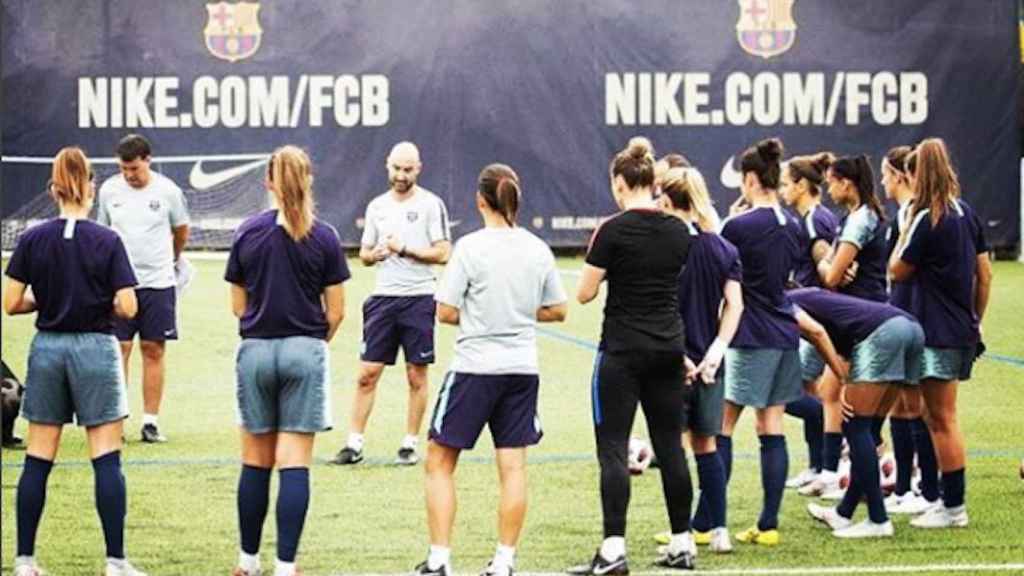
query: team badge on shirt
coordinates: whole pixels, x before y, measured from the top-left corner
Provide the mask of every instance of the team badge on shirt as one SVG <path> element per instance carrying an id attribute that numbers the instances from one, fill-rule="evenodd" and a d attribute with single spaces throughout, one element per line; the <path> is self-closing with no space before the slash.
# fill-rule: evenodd
<path id="1" fill-rule="evenodd" d="M 419 216 L 418 212 L 412 211 L 408 212 L 407 213 L 407 219 L 410 223 L 415 222 L 417 221 Z"/>
<path id="2" fill-rule="evenodd" d="M 258 2 L 240 2 L 236 3 L 218 2 L 206 5 L 208 19 L 204 32 L 206 47 L 216 57 L 232 62 L 247 58 L 255 54 L 260 45 L 262 33 L 258 18 L 260 6 Z"/>
<path id="3" fill-rule="evenodd" d="M 736 27 L 739 44 L 747 53 L 767 59 L 783 53 L 790 49 L 794 43 L 797 27 L 792 15 L 793 0 L 739 0 L 740 14 Z"/>
<path id="4" fill-rule="evenodd" d="M 150 201 L 148 205 L 151 210 L 153 211 L 157 211 L 160 209 L 161 205 L 159 200 L 154 199 Z"/>

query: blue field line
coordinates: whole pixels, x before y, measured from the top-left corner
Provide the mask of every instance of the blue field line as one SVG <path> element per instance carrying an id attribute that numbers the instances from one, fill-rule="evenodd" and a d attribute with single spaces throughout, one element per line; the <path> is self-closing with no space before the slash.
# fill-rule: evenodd
<path id="1" fill-rule="evenodd" d="M 537 332 L 545 336 L 572 344 L 591 351 L 597 351 L 598 347 L 595 343 L 586 339 L 566 334 L 556 330 L 544 327 L 538 327 Z M 1024 359 L 986 352 L 982 357 L 983 360 L 987 359 L 1019 367 L 1024 368 Z"/>
<path id="2" fill-rule="evenodd" d="M 138 459 L 126 458 L 123 462 L 124 466 L 133 468 L 202 467 L 231 467 L 240 466 L 241 462 L 237 457 L 213 457 L 209 458 L 142 458 Z M 596 461 L 596 456 L 592 453 L 578 453 L 576 454 L 535 454 L 528 457 L 529 464 L 546 464 L 575 463 Z M 968 450 L 968 457 L 980 459 L 1020 458 L 1024 456 L 1024 450 Z M 365 458 L 363 464 L 352 467 L 357 470 L 368 467 L 375 468 L 398 468 L 391 458 Z M 489 464 L 494 462 L 494 455 L 477 455 L 465 454 L 460 459 L 460 463 Z M 57 467 L 81 468 L 93 466 L 91 461 L 82 459 L 57 460 Z M 741 452 L 734 454 L 734 460 L 759 460 L 760 454 L 753 452 Z M 3 462 L 2 469 L 21 469 L 24 463 L 20 460 L 16 462 Z M 329 460 L 317 458 L 313 464 L 319 466 L 327 466 Z"/>

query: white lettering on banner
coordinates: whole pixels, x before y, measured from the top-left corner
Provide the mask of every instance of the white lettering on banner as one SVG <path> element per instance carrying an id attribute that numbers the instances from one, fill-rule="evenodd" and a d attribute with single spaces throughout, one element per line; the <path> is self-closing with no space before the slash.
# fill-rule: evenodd
<path id="1" fill-rule="evenodd" d="M 332 119 L 338 127 L 376 127 L 385 125 L 390 121 L 389 80 L 384 75 L 368 74 L 364 75 L 300 75 L 296 81 L 287 76 L 228 76 L 221 78 L 200 75 L 191 85 L 192 110 L 182 110 L 179 105 L 180 78 L 174 77 L 79 77 L 78 82 L 78 127 L 83 128 L 211 128 L 219 127 L 236 128 L 241 126 L 275 128 L 321 127 Z"/>
<path id="2" fill-rule="evenodd" d="M 745 72 L 735 72 L 726 76 L 721 91 L 725 99 L 715 107 L 711 101 L 711 74 L 704 72 L 606 73 L 605 78 L 605 120 L 607 125 L 641 126 L 654 125 L 697 126 L 722 125 L 743 126 L 753 123 L 760 125 L 827 126 L 843 125 L 856 126 L 868 121 L 883 126 L 895 124 L 918 125 L 928 120 L 928 78 L 922 72 L 881 72 L 842 71 L 831 74 L 823 72 L 765 72 L 752 75 Z"/>
<path id="3" fill-rule="evenodd" d="M 555 216 L 550 219 L 550 228 L 553 230 L 592 230 L 597 228 L 607 217 L 589 216 Z"/>

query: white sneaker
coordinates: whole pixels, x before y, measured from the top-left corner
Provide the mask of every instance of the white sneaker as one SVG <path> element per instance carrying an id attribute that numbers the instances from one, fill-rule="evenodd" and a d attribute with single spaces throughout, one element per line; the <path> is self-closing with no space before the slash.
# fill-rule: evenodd
<path id="1" fill-rule="evenodd" d="M 13 572 L 13 576 L 43 576 L 44 572 L 37 566 L 34 560 L 27 560 L 20 558 L 16 558 Z"/>
<path id="2" fill-rule="evenodd" d="M 839 488 L 839 476 L 836 471 L 822 470 L 815 479 L 797 490 L 798 494 L 805 496 L 819 496 L 826 492 L 834 490 Z"/>
<path id="3" fill-rule="evenodd" d="M 863 521 L 841 529 L 837 529 L 832 532 L 834 537 L 847 539 L 870 538 L 879 538 L 892 537 L 894 534 L 894 528 L 892 522 L 887 520 L 886 522 L 879 524 L 872 522 L 869 518 Z"/>
<path id="4" fill-rule="evenodd" d="M 727 554 L 733 551 L 731 540 L 728 528 L 724 527 L 714 528 L 711 537 L 711 541 L 709 544 L 709 550 L 714 553 L 719 554 Z"/>
<path id="5" fill-rule="evenodd" d="M 836 487 L 821 494 L 821 498 L 827 501 L 841 501 L 844 497 L 846 492 L 846 488 Z"/>
<path id="6" fill-rule="evenodd" d="M 935 506 L 938 502 L 930 502 L 922 496 L 914 494 L 912 491 L 902 495 L 893 494 L 885 499 L 885 505 L 887 513 L 892 514 L 904 514 L 915 515 L 920 514 Z"/>
<path id="7" fill-rule="evenodd" d="M 785 486 L 787 488 L 795 489 L 806 485 L 817 479 L 819 474 L 817 470 L 811 468 L 800 471 L 800 473 L 786 481 Z"/>
<path id="8" fill-rule="evenodd" d="M 125 560 L 118 565 L 108 562 L 106 565 L 105 576 L 145 576 L 147 574 L 133 567 L 129 561 Z"/>
<path id="9" fill-rule="evenodd" d="M 817 504 L 812 502 L 807 505 L 807 511 L 813 518 L 825 524 L 834 531 L 847 528 L 852 525 L 852 520 L 840 515 L 835 507 L 825 506 Z"/>
<path id="10" fill-rule="evenodd" d="M 968 526 L 968 516 L 964 505 L 951 509 L 947 508 L 943 505 L 938 505 L 929 509 L 919 516 L 911 520 L 910 525 L 919 528 L 963 528 Z"/>

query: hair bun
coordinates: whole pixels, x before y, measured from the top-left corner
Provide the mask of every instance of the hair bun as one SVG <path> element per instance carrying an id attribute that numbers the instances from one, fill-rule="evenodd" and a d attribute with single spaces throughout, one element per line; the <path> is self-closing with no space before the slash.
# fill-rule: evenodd
<path id="1" fill-rule="evenodd" d="M 647 138 L 642 136 L 634 136 L 628 142 L 626 150 L 629 156 L 639 159 L 651 158 L 653 162 L 654 151 L 651 141 Z"/>
<path id="2" fill-rule="evenodd" d="M 759 141 L 756 147 L 759 156 L 767 163 L 779 163 L 783 154 L 783 146 L 781 141 L 775 138 Z"/>
<path id="3" fill-rule="evenodd" d="M 811 164 L 815 170 L 821 173 L 825 173 L 831 165 L 835 162 L 836 158 L 834 154 L 830 152 L 821 152 L 811 157 Z"/>

